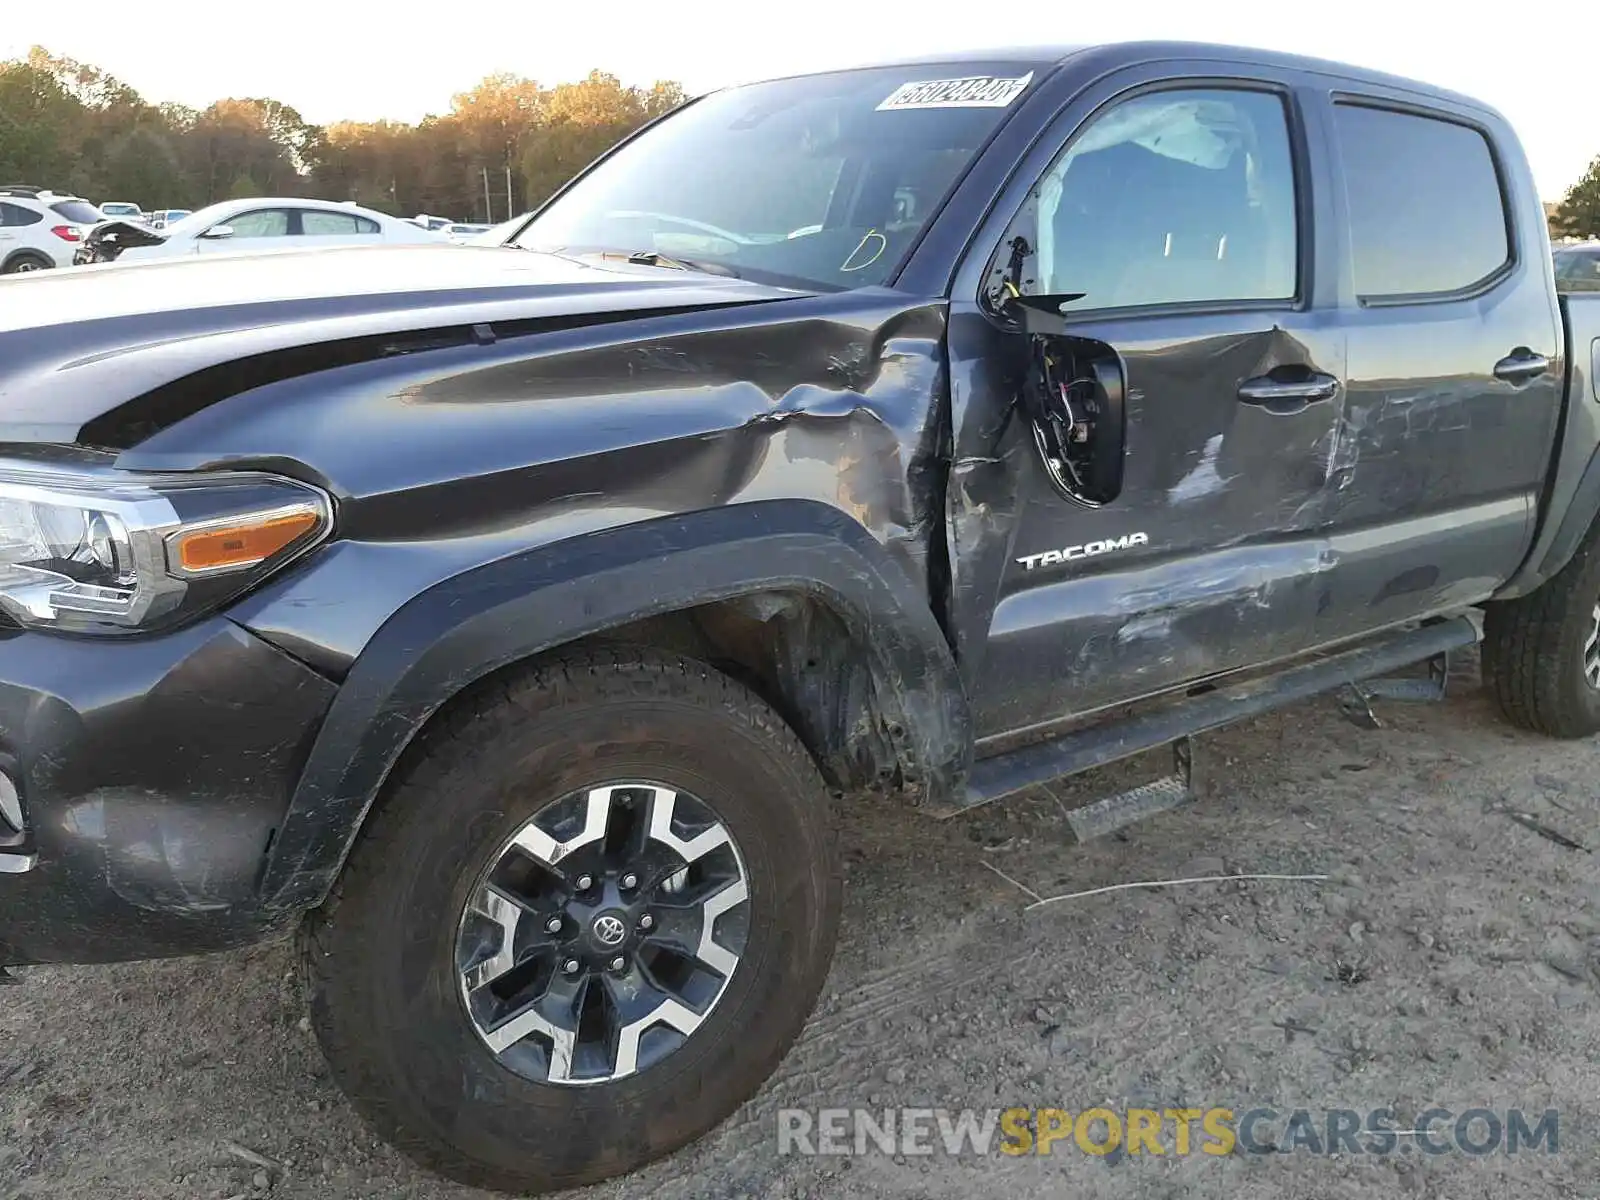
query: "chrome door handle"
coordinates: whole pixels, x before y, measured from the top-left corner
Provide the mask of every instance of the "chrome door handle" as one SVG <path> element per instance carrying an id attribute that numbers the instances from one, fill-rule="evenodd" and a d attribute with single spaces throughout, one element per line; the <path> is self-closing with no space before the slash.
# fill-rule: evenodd
<path id="1" fill-rule="evenodd" d="M 1501 380 L 1514 383 L 1526 382 L 1545 374 L 1551 363 L 1547 357 L 1524 350 L 1518 350 L 1496 363 L 1493 369 L 1494 375 Z"/>
<path id="2" fill-rule="evenodd" d="M 1240 402 L 1260 407 L 1279 414 L 1290 415 L 1301 411 L 1310 404 L 1330 400 L 1338 394 L 1339 382 L 1335 377 L 1321 372 L 1314 372 L 1305 378 L 1288 380 L 1262 376 L 1247 380 L 1239 385 L 1237 395 Z"/>

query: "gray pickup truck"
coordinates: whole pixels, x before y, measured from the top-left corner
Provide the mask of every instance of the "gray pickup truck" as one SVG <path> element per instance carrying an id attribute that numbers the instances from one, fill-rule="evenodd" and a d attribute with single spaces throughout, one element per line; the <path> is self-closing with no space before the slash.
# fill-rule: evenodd
<path id="1" fill-rule="evenodd" d="M 420 1161 L 461 1181 L 523 1191 L 570 1186 L 632 1169 L 710 1130 L 756 1090 L 800 1031 L 827 973 L 841 908 L 833 808 L 899 792 L 910 820 L 950 814 L 1145 750 L 1176 748 L 1173 773 L 1072 813 L 1082 837 L 1188 801 L 1197 734 L 1333 688 L 1362 697 L 1438 694 L 1448 653 L 1481 644 L 1487 682 L 1511 722 L 1561 738 L 1600 731 L 1600 295 L 1559 294 L 1541 208 L 1517 139 L 1498 114 L 1465 97 L 1329 63 L 1196 45 L 1127 44 L 946 58 L 761 82 L 696 99 L 612 150 L 497 246 L 372 248 L 90 267 L 0 285 L 0 964 L 95 961 L 220 950 L 294 932 L 302 938 L 315 1026 L 336 1077 L 377 1130 Z"/>

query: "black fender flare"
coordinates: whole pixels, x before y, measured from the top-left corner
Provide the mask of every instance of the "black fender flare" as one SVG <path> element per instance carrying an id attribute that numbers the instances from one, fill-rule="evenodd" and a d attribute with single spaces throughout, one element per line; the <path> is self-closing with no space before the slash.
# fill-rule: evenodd
<path id="1" fill-rule="evenodd" d="M 1600 514 L 1600 448 L 1589 461 L 1549 542 L 1539 566 L 1539 580 L 1547 580 L 1561 571 L 1576 553 Z"/>
<path id="2" fill-rule="evenodd" d="M 753 592 L 780 589 L 812 593 L 840 614 L 873 656 L 873 667 L 918 764 L 930 795 L 958 786 L 970 759 L 970 714 L 949 646 L 923 592 L 862 526 L 837 509 L 815 501 L 782 500 L 732 506 L 585 534 L 471 569 L 431 587 L 402 606 L 376 633 L 352 666 L 308 753 L 306 763 L 266 862 L 259 897 L 270 908 L 305 908 L 324 900 L 382 787 L 405 748 L 436 712 L 462 689 L 500 668 L 634 620 Z"/>

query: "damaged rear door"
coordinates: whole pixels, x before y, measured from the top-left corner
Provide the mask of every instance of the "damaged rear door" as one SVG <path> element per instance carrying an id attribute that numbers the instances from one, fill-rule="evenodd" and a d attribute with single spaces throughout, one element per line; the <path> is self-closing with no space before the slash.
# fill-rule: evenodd
<path id="1" fill-rule="evenodd" d="M 1066 105 L 1001 202 L 1010 222 L 978 243 L 956 286 L 951 327 L 955 461 L 949 500 L 957 632 L 983 737 L 1001 735 L 1302 650 L 1318 602 L 1327 460 L 1345 384 L 1344 338 L 1331 305 L 1319 305 L 1313 270 L 1318 204 L 1296 78 L 1289 72 L 1168 63 L 1117 73 Z"/>
<path id="2" fill-rule="evenodd" d="M 1330 600 L 1313 633 L 1322 641 L 1481 601 L 1512 574 L 1528 551 L 1560 421 L 1564 393 L 1563 342 L 1543 220 L 1519 222 L 1516 215 L 1539 211 L 1537 196 L 1522 194 L 1526 172 L 1508 168 L 1507 155 L 1520 155 L 1516 138 L 1498 117 L 1465 101 L 1431 97 L 1424 106 L 1406 90 L 1343 82 L 1322 90 L 1342 187 L 1336 193 L 1349 252 L 1340 263 L 1340 302 L 1348 337 L 1349 381 L 1337 443 L 1329 457 Z"/>

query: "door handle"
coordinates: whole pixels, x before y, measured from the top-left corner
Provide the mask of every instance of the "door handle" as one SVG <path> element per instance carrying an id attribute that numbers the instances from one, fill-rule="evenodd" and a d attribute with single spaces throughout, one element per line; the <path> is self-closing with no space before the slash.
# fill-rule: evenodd
<path id="1" fill-rule="evenodd" d="M 1493 367 L 1493 374 L 1500 380 L 1515 383 L 1526 382 L 1544 374 L 1550 366 L 1550 360 L 1545 356 L 1534 353 L 1524 348 L 1520 348 L 1498 362 Z"/>
<path id="2" fill-rule="evenodd" d="M 1292 415 L 1304 410 L 1310 404 L 1330 400 L 1338 393 L 1339 383 L 1335 377 L 1321 372 L 1313 372 L 1299 379 L 1281 379 L 1266 375 L 1246 380 L 1239 385 L 1237 395 L 1240 402 L 1264 408 L 1268 411 L 1282 415 Z"/>

